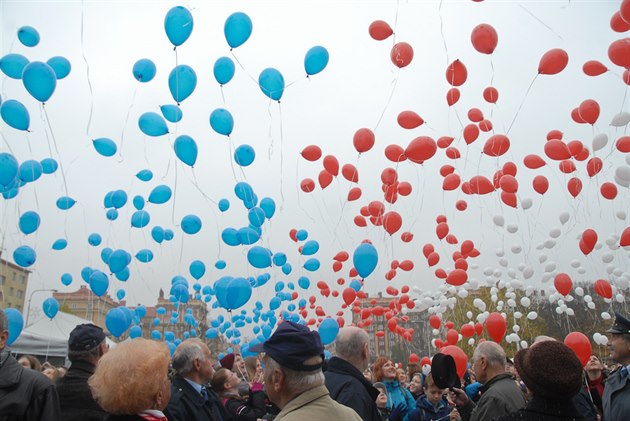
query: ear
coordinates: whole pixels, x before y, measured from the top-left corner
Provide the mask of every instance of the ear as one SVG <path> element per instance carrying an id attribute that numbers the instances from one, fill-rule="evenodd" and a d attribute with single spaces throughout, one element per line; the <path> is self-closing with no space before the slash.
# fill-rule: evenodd
<path id="1" fill-rule="evenodd" d="M 0 333 L 0 350 L 3 350 L 6 345 L 8 341 L 8 330 L 6 330 L 1 332 Z"/>
<path id="2" fill-rule="evenodd" d="M 274 391 L 279 392 L 284 387 L 285 381 L 284 374 L 281 369 L 277 368 L 275 368 L 272 374 L 272 383 L 274 390 Z"/>

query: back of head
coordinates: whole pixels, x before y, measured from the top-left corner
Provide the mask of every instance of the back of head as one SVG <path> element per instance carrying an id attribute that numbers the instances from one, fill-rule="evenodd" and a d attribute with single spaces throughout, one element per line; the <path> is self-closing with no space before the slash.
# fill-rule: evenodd
<path id="1" fill-rule="evenodd" d="M 362 357 L 364 347 L 369 341 L 369 336 L 364 330 L 353 326 L 341 328 L 335 340 L 336 352 L 338 357 L 351 362 L 360 361 Z"/>
<path id="2" fill-rule="evenodd" d="M 81 360 L 90 362 L 95 364 L 104 353 L 104 349 L 100 346 L 105 343 L 105 334 L 103 329 L 93 324 L 79 324 L 70 332 L 68 343 L 68 359 L 72 362 Z"/>
<path id="3" fill-rule="evenodd" d="M 5 313 L 4 310 L 0 309 L 0 351 L 2 351 L 3 350 L 5 345 L 8 338 L 8 321 Z"/>
<path id="4" fill-rule="evenodd" d="M 498 344 L 494 342 L 490 341 L 485 341 L 478 345 L 474 352 L 473 359 L 475 360 L 481 357 L 484 357 L 490 367 L 494 369 L 498 369 L 505 370 L 506 360 L 506 356 L 505 352 L 502 347 Z"/>
<path id="5" fill-rule="evenodd" d="M 221 394 L 226 392 L 225 385 L 228 380 L 232 375 L 232 371 L 227 368 L 221 368 L 216 371 L 213 377 L 212 376 L 211 386 L 217 393 Z"/>
<path id="6" fill-rule="evenodd" d="M 194 371 L 194 367 L 193 363 L 195 359 L 199 359 L 205 361 L 206 357 L 204 350 L 205 343 L 199 339 L 194 338 L 183 341 L 177 348 L 172 359 L 172 366 L 181 375 L 185 376 Z"/>

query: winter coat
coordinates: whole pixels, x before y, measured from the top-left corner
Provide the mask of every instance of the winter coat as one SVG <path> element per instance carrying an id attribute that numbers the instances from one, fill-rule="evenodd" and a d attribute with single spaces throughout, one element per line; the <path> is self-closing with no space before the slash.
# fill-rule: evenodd
<path id="1" fill-rule="evenodd" d="M 331 398 L 326 387 L 322 385 L 309 390 L 299 395 L 286 404 L 274 420 L 279 421 L 313 421 L 326 420 L 361 421 L 361 419 L 354 410 L 338 403 Z"/>
<path id="2" fill-rule="evenodd" d="M 59 399 L 53 382 L 41 373 L 22 367 L 6 350 L 0 354 L 0 358 L 3 362 L 0 366 L 0 421 L 57 421 L 61 419 L 60 414 Z"/>
<path id="3" fill-rule="evenodd" d="M 571 399 L 573 405 L 586 421 L 597 421 L 598 411 L 592 400 L 590 395 L 585 386 Z"/>
<path id="4" fill-rule="evenodd" d="M 406 407 L 406 411 L 402 421 L 408 421 L 408 417 L 411 412 L 416 408 L 416 403 L 411 394 L 407 389 L 403 388 L 397 380 L 389 381 L 382 380 L 382 382 L 386 387 L 388 397 L 388 401 L 387 406 L 390 408 L 394 408 L 397 404 L 403 403 Z"/>
<path id="5" fill-rule="evenodd" d="M 209 397 L 206 401 L 188 382 L 185 378 L 178 374 L 173 379 L 171 383 L 171 398 L 164 412 L 169 421 L 222 421 L 231 419 L 228 415 L 217 394 L 210 388 L 206 388 Z"/>
<path id="6" fill-rule="evenodd" d="M 255 421 L 266 414 L 265 399 L 265 394 L 260 386 L 258 390 L 250 392 L 248 399 L 243 399 L 239 397 L 234 397 L 230 396 L 223 399 L 223 403 L 229 416 L 231 416 L 234 421 Z"/>
<path id="7" fill-rule="evenodd" d="M 533 397 L 524 408 L 512 413 L 498 417 L 493 419 L 493 421 L 570 421 L 585 420 L 573 404 L 571 400 L 563 399 L 545 399 Z"/>
<path id="8" fill-rule="evenodd" d="M 329 391 L 331 398 L 341 404 L 351 408 L 365 421 L 378 421 L 381 419 L 375 401 L 380 392 L 375 388 L 371 384 L 356 367 L 344 360 L 337 357 L 332 357 L 329 361 L 327 370 L 325 373 L 325 383 L 326 387 Z"/>
<path id="9" fill-rule="evenodd" d="M 621 370 L 617 370 L 609 375 L 604 385 L 604 392 L 602 397 L 603 415 L 603 421 L 616 421 L 627 420 L 630 415 L 630 375 L 622 379 L 620 373 Z"/>
<path id="10" fill-rule="evenodd" d="M 444 398 L 439 401 L 437 411 L 433 404 L 427 399 L 425 395 L 422 395 L 416 402 L 417 407 L 409 415 L 409 421 L 429 421 L 440 420 L 445 421 L 449 419 L 448 415 L 452 412 L 452 408 Z"/>
<path id="11" fill-rule="evenodd" d="M 56 386 L 60 404 L 62 419 L 66 421 L 100 421 L 104 420 L 107 414 L 98 404 L 94 399 L 88 384 L 88 378 L 94 374 L 95 366 L 88 362 L 79 360 L 72 363 L 66 375 L 56 381 Z"/>
<path id="12" fill-rule="evenodd" d="M 515 412 L 524 407 L 526 403 L 524 396 L 510 374 L 504 373 L 494 377 L 480 388 L 481 396 L 476 405 L 470 400 L 465 405 L 456 407 L 464 421 L 486 421 L 497 417 Z"/>

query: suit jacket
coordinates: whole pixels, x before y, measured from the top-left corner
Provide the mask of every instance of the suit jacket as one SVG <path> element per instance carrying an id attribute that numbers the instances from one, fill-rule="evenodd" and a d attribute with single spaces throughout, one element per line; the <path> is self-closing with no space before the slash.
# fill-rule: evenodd
<path id="1" fill-rule="evenodd" d="M 164 412 L 169 421 L 224 421 L 231 420 L 216 393 L 209 386 L 207 389 L 209 397 L 206 401 L 188 382 L 185 378 L 178 374 L 173 379 L 171 385 L 171 398 Z"/>
<path id="2" fill-rule="evenodd" d="M 602 400 L 603 412 L 603 421 L 610 421 L 627 420 L 630 413 L 630 376 L 626 376 L 623 380 L 620 375 L 620 369 L 609 375 L 605 383 Z"/>

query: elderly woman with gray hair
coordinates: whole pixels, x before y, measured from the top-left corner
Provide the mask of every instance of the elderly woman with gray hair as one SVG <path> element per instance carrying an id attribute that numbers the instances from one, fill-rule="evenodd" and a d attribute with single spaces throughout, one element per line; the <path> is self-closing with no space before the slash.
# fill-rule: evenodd
<path id="1" fill-rule="evenodd" d="M 171 386 L 169 372 L 170 353 L 168 348 L 164 343 L 138 338 L 133 340 L 122 342 L 103 356 L 100 360 L 94 374 L 89 381 L 90 388 L 95 399 L 104 410 L 110 414 L 105 420 L 112 421 L 142 420 L 155 421 L 168 421 L 162 412 L 169 402 Z"/>

